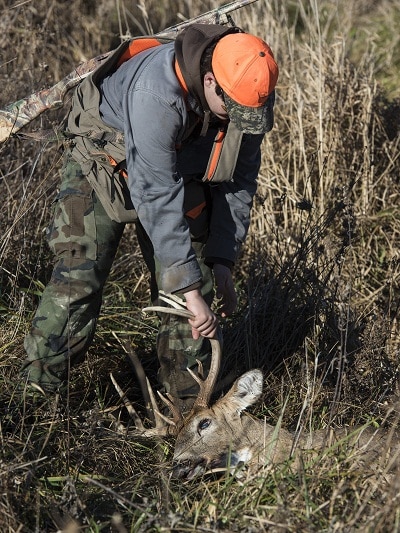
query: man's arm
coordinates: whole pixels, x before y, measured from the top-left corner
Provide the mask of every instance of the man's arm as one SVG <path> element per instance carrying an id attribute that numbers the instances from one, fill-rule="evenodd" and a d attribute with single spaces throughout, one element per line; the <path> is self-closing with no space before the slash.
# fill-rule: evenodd
<path id="1" fill-rule="evenodd" d="M 139 218 L 153 245 L 155 255 L 161 266 L 162 289 L 168 293 L 177 292 L 201 281 L 202 276 L 191 243 L 189 229 L 183 215 L 183 200 L 184 196 L 183 179 L 176 170 L 176 141 L 184 127 L 185 110 L 183 101 L 181 110 L 146 90 L 135 90 L 129 103 L 131 109 L 129 122 L 125 127 L 125 140 L 127 148 L 127 165 L 131 197 Z"/>

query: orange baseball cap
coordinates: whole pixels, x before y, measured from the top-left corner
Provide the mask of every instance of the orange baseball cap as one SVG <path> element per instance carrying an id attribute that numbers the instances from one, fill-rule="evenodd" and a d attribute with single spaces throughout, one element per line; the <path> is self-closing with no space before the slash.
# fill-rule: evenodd
<path id="1" fill-rule="evenodd" d="M 216 45 L 212 59 L 212 67 L 214 75 L 224 94 L 225 103 L 230 120 L 243 132 L 252 134 L 265 133 L 271 129 L 273 121 L 273 96 L 269 98 L 275 87 L 278 79 L 279 70 L 270 47 L 260 38 L 246 33 L 232 33 L 221 38 Z"/>

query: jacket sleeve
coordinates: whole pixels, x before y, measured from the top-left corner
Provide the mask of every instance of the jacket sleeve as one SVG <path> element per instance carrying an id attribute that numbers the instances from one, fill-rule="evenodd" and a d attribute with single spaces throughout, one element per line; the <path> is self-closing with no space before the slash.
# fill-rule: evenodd
<path id="1" fill-rule="evenodd" d="M 125 137 L 130 194 L 139 218 L 153 245 L 155 255 L 161 266 L 161 280 L 163 290 L 170 293 L 179 291 L 193 285 L 199 284 L 202 278 L 200 269 L 191 244 L 189 229 L 183 215 L 183 201 L 184 195 L 183 180 L 176 168 L 176 143 L 183 131 L 185 114 L 184 103 L 174 102 L 165 101 L 156 93 L 147 90 L 135 90 L 130 94 L 126 114 L 129 118 L 125 124 Z"/>
<path id="2" fill-rule="evenodd" d="M 232 180 L 211 187 L 212 195 L 212 211 L 210 225 L 210 233 L 205 249 L 205 257 L 208 264 L 219 263 L 233 265 L 236 261 L 242 245 L 245 241 L 250 223 L 250 213 L 257 186 L 257 180 L 261 159 L 260 146 L 264 135 L 244 135 Z"/>

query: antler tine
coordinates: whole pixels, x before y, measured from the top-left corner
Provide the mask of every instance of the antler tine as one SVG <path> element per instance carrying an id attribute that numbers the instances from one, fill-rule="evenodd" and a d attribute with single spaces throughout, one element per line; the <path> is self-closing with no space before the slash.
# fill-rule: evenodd
<path id="1" fill-rule="evenodd" d="M 181 422 L 183 421 L 183 417 L 181 412 L 177 406 L 174 402 L 173 397 L 171 397 L 167 392 L 165 396 L 159 391 L 157 391 L 158 394 L 163 403 L 167 406 L 170 411 L 172 415 L 172 422 L 170 419 L 169 423 L 173 425 L 176 428 L 180 427 Z"/>
<path id="2" fill-rule="evenodd" d="M 112 373 L 110 373 L 111 380 L 130 415 L 134 421 L 135 429 L 133 433 L 143 437 L 164 437 L 175 432 L 170 430 L 171 424 L 174 428 L 176 425 L 176 420 L 170 420 L 159 412 L 153 391 L 147 377 L 146 379 L 155 421 L 155 427 L 146 429 L 141 418 L 116 381 Z"/>
<path id="3" fill-rule="evenodd" d="M 180 316 L 186 318 L 194 318 L 194 315 L 187 309 L 183 300 L 175 295 L 169 294 L 164 293 L 164 291 L 159 291 L 159 299 L 164 302 L 168 304 L 173 307 L 159 306 L 152 306 L 146 307 L 141 310 L 144 312 L 157 312 L 166 313 L 172 315 Z"/>
<path id="4" fill-rule="evenodd" d="M 173 294 L 168 294 L 161 290 L 158 293 L 158 298 L 162 301 L 177 309 L 186 309 L 186 305 L 184 300 L 178 296 Z"/>
<path id="5" fill-rule="evenodd" d="M 191 368 L 187 367 L 187 369 L 186 369 L 190 375 L 199 386 L 201 388 L 203 385 L 205 380 L 201 379 L 202 374 L 199 370 L 197 375 Z M 200 361 L 196 360 L 198 366 L 202 368 L 202 365 Z"/>
<path id="6" fill-rule="evenodd" d="M 218 339 L 210 339 L 212 351 L 211 362 L 209 372 L 207 378 L 203 380 L 199 378 L 189 369 L 188 370 L 191 375 L 199 385 L 200 389 L 199 393 L 193 405 L 192 410 L 199 408 L 207 408 L 209 403 L 210 398 L 216 383 L 218 376 L 220 367 L 222 350 L 220 340 Z"/>
<path id="7" fill-rule="evenodd" d="M 158 408 L 155 396 L 153 390 L 147 377 L 146 376 L 146 381 L 148 392 L 150 398 L 152 413 L 154 417 L 155 427 L 156 428 L 161 430 L 161 428 L 165 428 L 165 422 L 164 417 L 162 417 L 158 410 Z"/>
<path id="8" fill-rule="evenodd" d="M 133 420 L 136 428 L 134 433 L 145 437 L 165 436 L 170 433 L 168 424 L 176 425 L 174 421 L 168 420 L 159 412 L 155 396 L 149 380 L 146 375 L 142 365 L 136 353 L 131 344 L 127 341 L 123 342 L 114 334 L 115 337 L 124 348 L 135 370 L 142 392 L 148 417 L 155 427 L 150 428 L 146 428 L 142 419 L 117 383 L 113 375 L 110 374 L 111 379 L 124 404 Z"/>
<path id="9" fill-rule="evenodd" d="M 194 318 L 194 316 L 190 311 L 182 309 L 164 307 L 162 306 L 150 306 L 142 309 L 143 312 L 157 312 L 166 313 L 172 315 L 180 316 L 186 318 Z"/>

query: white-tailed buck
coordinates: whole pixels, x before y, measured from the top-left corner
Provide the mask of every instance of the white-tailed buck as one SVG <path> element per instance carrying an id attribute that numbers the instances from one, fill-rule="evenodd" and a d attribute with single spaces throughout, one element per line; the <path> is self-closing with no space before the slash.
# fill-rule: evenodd
<path id="1" fill-rule="evenodd" d="M 400 464 L 400 441 L 398 432 L 375 430 L 369 427 L 347 428 L 332 430 L 319 430 L 299 437 L 280 427 L 271 425 L 246 413 L 245 410 L 259 399 L 262 393 L 263 376 L 261 370 L 250 370 L 238 378 L 227 393 L 210 406 L 210 400 L 218 375 L 221 353 L 220 343 L 216 340 L 211 340 L 212 348 L 212 363 L 206 380 L 201 378 L 201 366 L 199 376 L 192 374 L 201 389 L 191 410 L 187 415 L 183 416 L 171 397 L 161 397 L 172 413 L 172 419 L 167 419 L 158 413 L 156 428 L 145 429 L 136 417 L 137 431 L 144 436 L 176 436 L 173 459 L 173 473 L 176 477 L 190 479 L 205 472 L 223 468 L 233 469 L 239 465 L 247 465 L 253 469 L 271 463 L 280 463 L 293 456 L 293 466 L 296 466 L 302 450 L 318 451 L 336 444 L 346 445 L 349 451 L 356 460 L 369 465 L 377 465 L 381 460 L 381 467 L 389 471 Z"/>
<path id="2" fill-rule="evenodd" d="M 179 478 L 190 479 L 197 475 L 217 469 L 235 468 L 239 465 L 247 465 L 253 470 L 267 464 L 278 463 L 293 457 L 293 466 L 297 467 L 301 453 L 311 454 L 334 445 L 345 446 L 351 456 L 361 464 L 381 466 L 385 473 L 400 465 L 400 440 L 398 431 L 375 430 L 370 427 L 365 427 L 319 430 L 306 434 L 296 435 L 280 427 L 271 425 L 246 413 L 245 410 L 259 399 L 262 393 L 263 377 L 261 370 L 250 370 L 238 378 L 227 393 L 211 405 L 210 401 L 217 380 L 221 357 L 221 347 L 218 340 L 212 339 L 211 343 L 212 349 L 212 359 L 208 375 L 204 380 L 201 363 L 197 374 L 188 370 L 199 385 L 199 393 L 191 410 L 187 415 L 182 414 L 171 396 L 160 396 L 171 412 L 173 419 L 168 419 L 159 413 L 153 397 L 153 409 L 156 413 L 156 428 L 145 429 L 135 413 L 137 431 L 144 436 L 176 436 L 173 459 L 173 474 Z"/>

